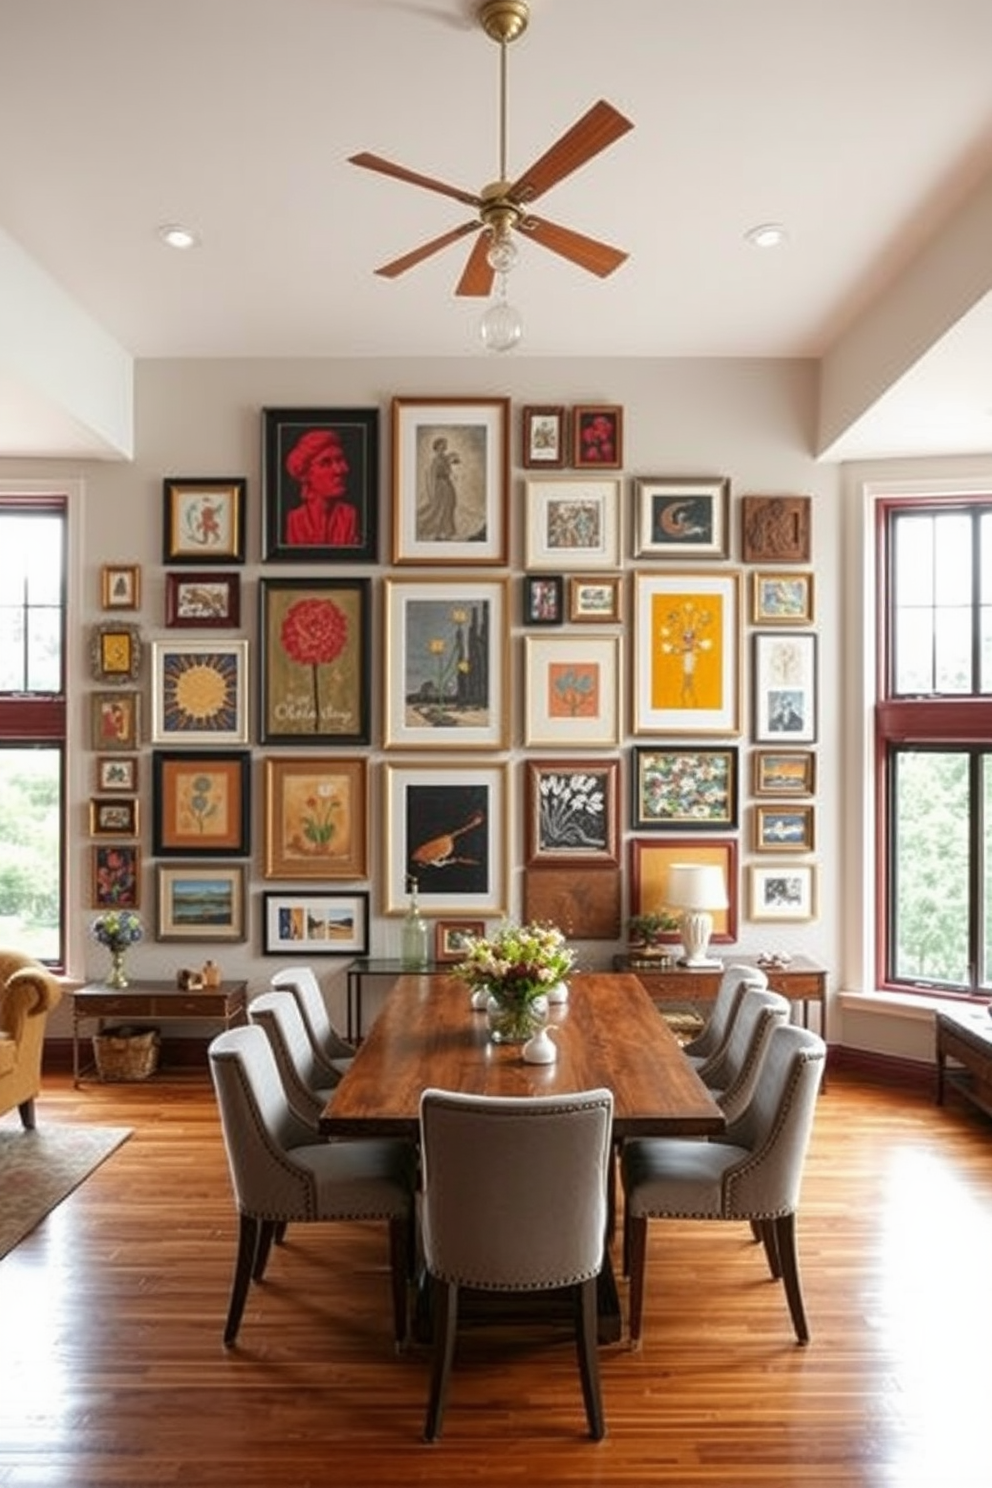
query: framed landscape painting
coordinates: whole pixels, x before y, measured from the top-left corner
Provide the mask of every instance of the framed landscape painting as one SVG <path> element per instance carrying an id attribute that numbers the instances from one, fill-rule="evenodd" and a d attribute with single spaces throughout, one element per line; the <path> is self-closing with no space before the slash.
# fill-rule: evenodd
<path id="1" fill-rule="evenodd" d="M 330 892 L 268 891 L 263 894 L 263 955 L 366 955 L 368 950 L 369 930 L 369 895 L 367 891 Z"/>
<path id="2" fill-rule="evenodd" d="M 263 561 L 318 563 L 376 561 L 379 496 L 379 409 L 375 408 L 267 408 L 263 410 Z"/>
<path id="3" fill-rule="evenodd" d="M 682 570 L 663 573 L 635 572 L 633 696 L 633 733 L 658 735 L 739 734 L 741 723 L 741 655 L 740 574 L 735 570 Z"/>
<path id="4" fill-rule="evenodd" d="M 812 750 L 794 749 L 760 749 L 753 752 L 752 794 L 767 796 L 806 796 L 815 793 L 815 754 Z"/>
<path id="5" fill-rule="evenodd" d="M 156 939 L 160 941 L 223 941 L 238 942 L 246 939 L 246 915 L 245 870 L 243 865 L 156 865 Z"/>
<path id="6" fill-rule="evenodd" d="M 468 565 L 501 565 L 507 562 L 509 468 L 509 397 L 442 399 L 394 398 L 392 405 L 393 495 L 393 564 Z"/>
<path id="7" fill-rule="evenodd" d="M 367 744 L 370 739 L 370 693 L 372 670 L 370 647 L 370 582 L 369 578 L 262 578 L 260 582 L 260 738 L 263 743 L 323 746 Z"/>
<path id="8" fill-rule="evenodd" d="M 493 917 L 506 913 L 508 828 L 507 767 L 504 763 L 477 766 L 462 764 L 432 766 L 384 764 L 383 850 L 383 914 L 402 914 L 407 907 L 408 883 L 416 879 L 422 913 L 442 916 L 469 915 Z"/>

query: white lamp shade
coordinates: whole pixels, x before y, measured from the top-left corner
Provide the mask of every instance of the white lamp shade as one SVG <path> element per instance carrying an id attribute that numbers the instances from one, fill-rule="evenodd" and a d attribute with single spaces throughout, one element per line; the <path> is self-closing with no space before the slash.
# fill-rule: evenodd
<path id="1" fill-rule="evenodd" d="M 729 902 L 722 868 L 713 864 L 682 864 L 676 863 L 669 866 L 665 903 L 672 908 L 694 910 L 715 910 L 727 908 Z"/>

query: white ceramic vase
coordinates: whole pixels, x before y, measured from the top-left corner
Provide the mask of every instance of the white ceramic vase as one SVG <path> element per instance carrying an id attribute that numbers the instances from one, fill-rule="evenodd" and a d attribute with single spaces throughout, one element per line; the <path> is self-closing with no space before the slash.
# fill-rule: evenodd
<path id="1" fill-rule="evenodd" d="M 522 1051 L 522 1058 L 525 1062 L 533 1064 L 549 1064 L 555 1062 L 557 1058 L 557 1049 L 551 1034 L 550 1028 L 546 1025 L 540 1028 L 524 1045 Z"/>

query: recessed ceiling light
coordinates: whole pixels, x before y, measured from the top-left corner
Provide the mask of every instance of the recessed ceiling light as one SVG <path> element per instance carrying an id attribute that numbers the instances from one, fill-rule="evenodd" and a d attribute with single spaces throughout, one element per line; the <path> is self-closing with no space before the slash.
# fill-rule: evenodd
<path id="1" fill-rule="evenodd" d="M 178 250 L 185 250 L 197 246 L 200 240 L 197 234 L 192 230 L 177 224 L 167 224 L 158 229 L 159 238 L 167 245 Z"/>
<path id="2" fill-rule="evenodd" d="M 764 223 L 749 229 L 745 234 L 746 240 L 754 246 L 761 248 L 772 248 L 784 245 L 788 239 L 788 234 L 786 230 L 781 224 L 773 223 Z"/>

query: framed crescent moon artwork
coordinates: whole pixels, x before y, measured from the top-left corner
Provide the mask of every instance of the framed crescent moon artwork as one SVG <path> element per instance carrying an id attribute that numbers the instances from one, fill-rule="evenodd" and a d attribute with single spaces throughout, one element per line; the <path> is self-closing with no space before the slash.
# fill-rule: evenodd
<path id="1" fill-rule="evenodd" d="M 639 478 L 634 481 L 634 557 L 653 558 L 727 557 L 729 549 L 729 503 L 730 481 L 725 477 Z"/>

